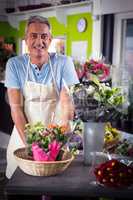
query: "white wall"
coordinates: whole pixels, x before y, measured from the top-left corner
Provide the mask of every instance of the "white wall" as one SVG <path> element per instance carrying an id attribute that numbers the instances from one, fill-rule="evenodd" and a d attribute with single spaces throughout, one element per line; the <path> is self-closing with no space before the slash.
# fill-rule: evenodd
<path id="1" fill-rule="evenodd" d="M 93 26 L 92 41 L 92 55 L 97 58 L 99 58 L 101 54 L 102 46 L 102 16 L 93 16 Z"/>
<path id="2" fill-rule="evenodd" d="M 96 14 L 106 14 L 113 13 L 126 12 L 133 11 L 133 0 L 93 0 L 94 4 L 94 8 L 93 13 Z"/>

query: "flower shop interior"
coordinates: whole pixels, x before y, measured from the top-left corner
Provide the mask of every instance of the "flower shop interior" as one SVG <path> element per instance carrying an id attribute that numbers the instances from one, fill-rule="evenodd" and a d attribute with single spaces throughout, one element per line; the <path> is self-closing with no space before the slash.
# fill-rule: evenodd
<path id="1" fill-rule="evenodd" d="M 7 163 L 6 158 L 6 152 L 14 124 L 11 115 L 7 93 L 7 89 L 4 84 L 5 80 L 5 76 L 6 64 L 9 58 L 27 53 L 28 51 L 25 41 L 25 29 L 26 21 L 30 16 L 39 15 L 48 18 L 51 25 L 52 33 L 52 41 L 49 48 L 49 52 L 57 53 L 69 56 L 72 58 L 80 83 L 68 88 L 74 103 L 75 109 L 75 116 L 73 124 L 76 123 L 74 130 L 80 133 L 81 139 L 79 147 L 79 154 L 84 154 L 85 158 L 84 162 L 88 162 L 88 151 L 103 152 L 108 155 L 119 154 L 126 157 L 127 161 L 132 163 L 133 159 L 133 140 L 132 136 L 133 132 L 133 44 L 133 1 L 131 0 L 48 0 L 0 0 L 0 200 L 13 200 L 21 199 L 28 200 L 37 199 L 51 199 L 51 197 L 47 197 L 40 192 L 41 196 L 33 192 L 34 195 L 27 195 L 23 196 L 23 192 L 15 192 L 12 185 L 18 179 L 14 177 L 13 181 L 8 182 L 5 176 L 6 167 Z M 111 196 L 112 190 L 108 190 L 107 194 L 104 194 L 105 187 L 99 186 L 102 187 L 95 190 L 96 195 L 91 192 L 92 196 L 86 195 L 82 195 L 83 191 L 79 190 L 80 194 L 76 196 L 72 193 L 71 197 L 59 194 L 58 198 L 62 200 L 67 199 L 114 199 L 132 199 L 133 193 L 130 187 L 122 194 L 117 195 L 117 190 L 113 188 L 115 196 Z M 89 131 L 92 128 L 89 122 L 95 122 L 101 125 L 101 123 L 105 125 L 104 128 L 99 126 L 94 131 L 101 132 L 103 128 L 103 133 L 95 138 L 93 142 L 90 139 L 93 132 Z M 97 155 L 95 154 L 90 162 L 94 164 Z M 86 131 L 89 136 L 84 136 Z M 41 181 L 37 178 L 37 184 Z M 56 194 L 53 199 L 57 199 Z M 29 179 L 25 178 L 22 182 Z M 133 174 L 131 182 L 133 183 Z M 96 176 L 99 171 L 95 172 Z M 72 191 L 70 188 L 70 195 Z M 46 180 L 49 182 L 48 177 Z"/>

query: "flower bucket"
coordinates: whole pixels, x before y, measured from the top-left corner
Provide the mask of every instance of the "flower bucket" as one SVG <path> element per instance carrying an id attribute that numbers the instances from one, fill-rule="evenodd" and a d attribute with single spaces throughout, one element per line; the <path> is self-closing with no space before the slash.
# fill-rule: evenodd
<path id="1" fill-rule="evenodd" d="M 104 141 L 104 129 L 105 123 L 99 122 L 85 122 L 84 125 L 84 129 L 83 142 L 84 158 L 84 164 L 87 165 L 92 165 L 93 159 L 95 155 L 95 152 L 102 152 Z"/>

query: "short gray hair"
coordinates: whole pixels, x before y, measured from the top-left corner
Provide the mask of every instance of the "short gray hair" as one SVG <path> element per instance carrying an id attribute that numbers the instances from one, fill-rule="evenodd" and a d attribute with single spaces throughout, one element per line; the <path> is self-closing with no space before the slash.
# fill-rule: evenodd
<path id="1" fill-rule="evenodd" d="M 31 23 L 38 23 L 36 22 L 40 23 L 45 24 L 48 26 L 49 30 L 51 30 L 51 27 L 49 22 L 47 18 L 37 15 L 35 16 L 28 17 L 30 18 L 27 20 L 26 29 L 25 27 L 25 32 L 27 35 L 28 28 Z"/>

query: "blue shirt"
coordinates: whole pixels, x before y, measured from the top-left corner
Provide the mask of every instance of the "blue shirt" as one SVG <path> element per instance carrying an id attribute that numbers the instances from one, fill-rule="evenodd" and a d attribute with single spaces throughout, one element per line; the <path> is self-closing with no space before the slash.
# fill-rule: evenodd
<path id="1" fill-rule="evenodd" d="M 50 58 L 54 74 L 56 80 L 57 86 L 60 91 L 63 86 L 64 86 L 64 81 L 68 86 L 79 83 L 79 81 L 71 58 L 67 56 L 56 54 L 50 54 Z M 19 89 L 23 92 L 26 77 L 28 64 L 29 57 L 28 54 L 23 54 L 25 55 L 17 56 L 13 57 L 9 59 L 6 65 L 5 85 L 8 88 L 14 88 Z M 51 83 L 53 79 L 52 78 L 51 71 L 49 63 L 44 64 L 41 69 L 42 70 L 39 70 L 36 64 L 31 64 L 30 62 L 30 67 L 28 75 L 28 79 L 29 81 L 33 81 L 39 83 L 48 84 L 46 85 L 51 84 Z"/>

